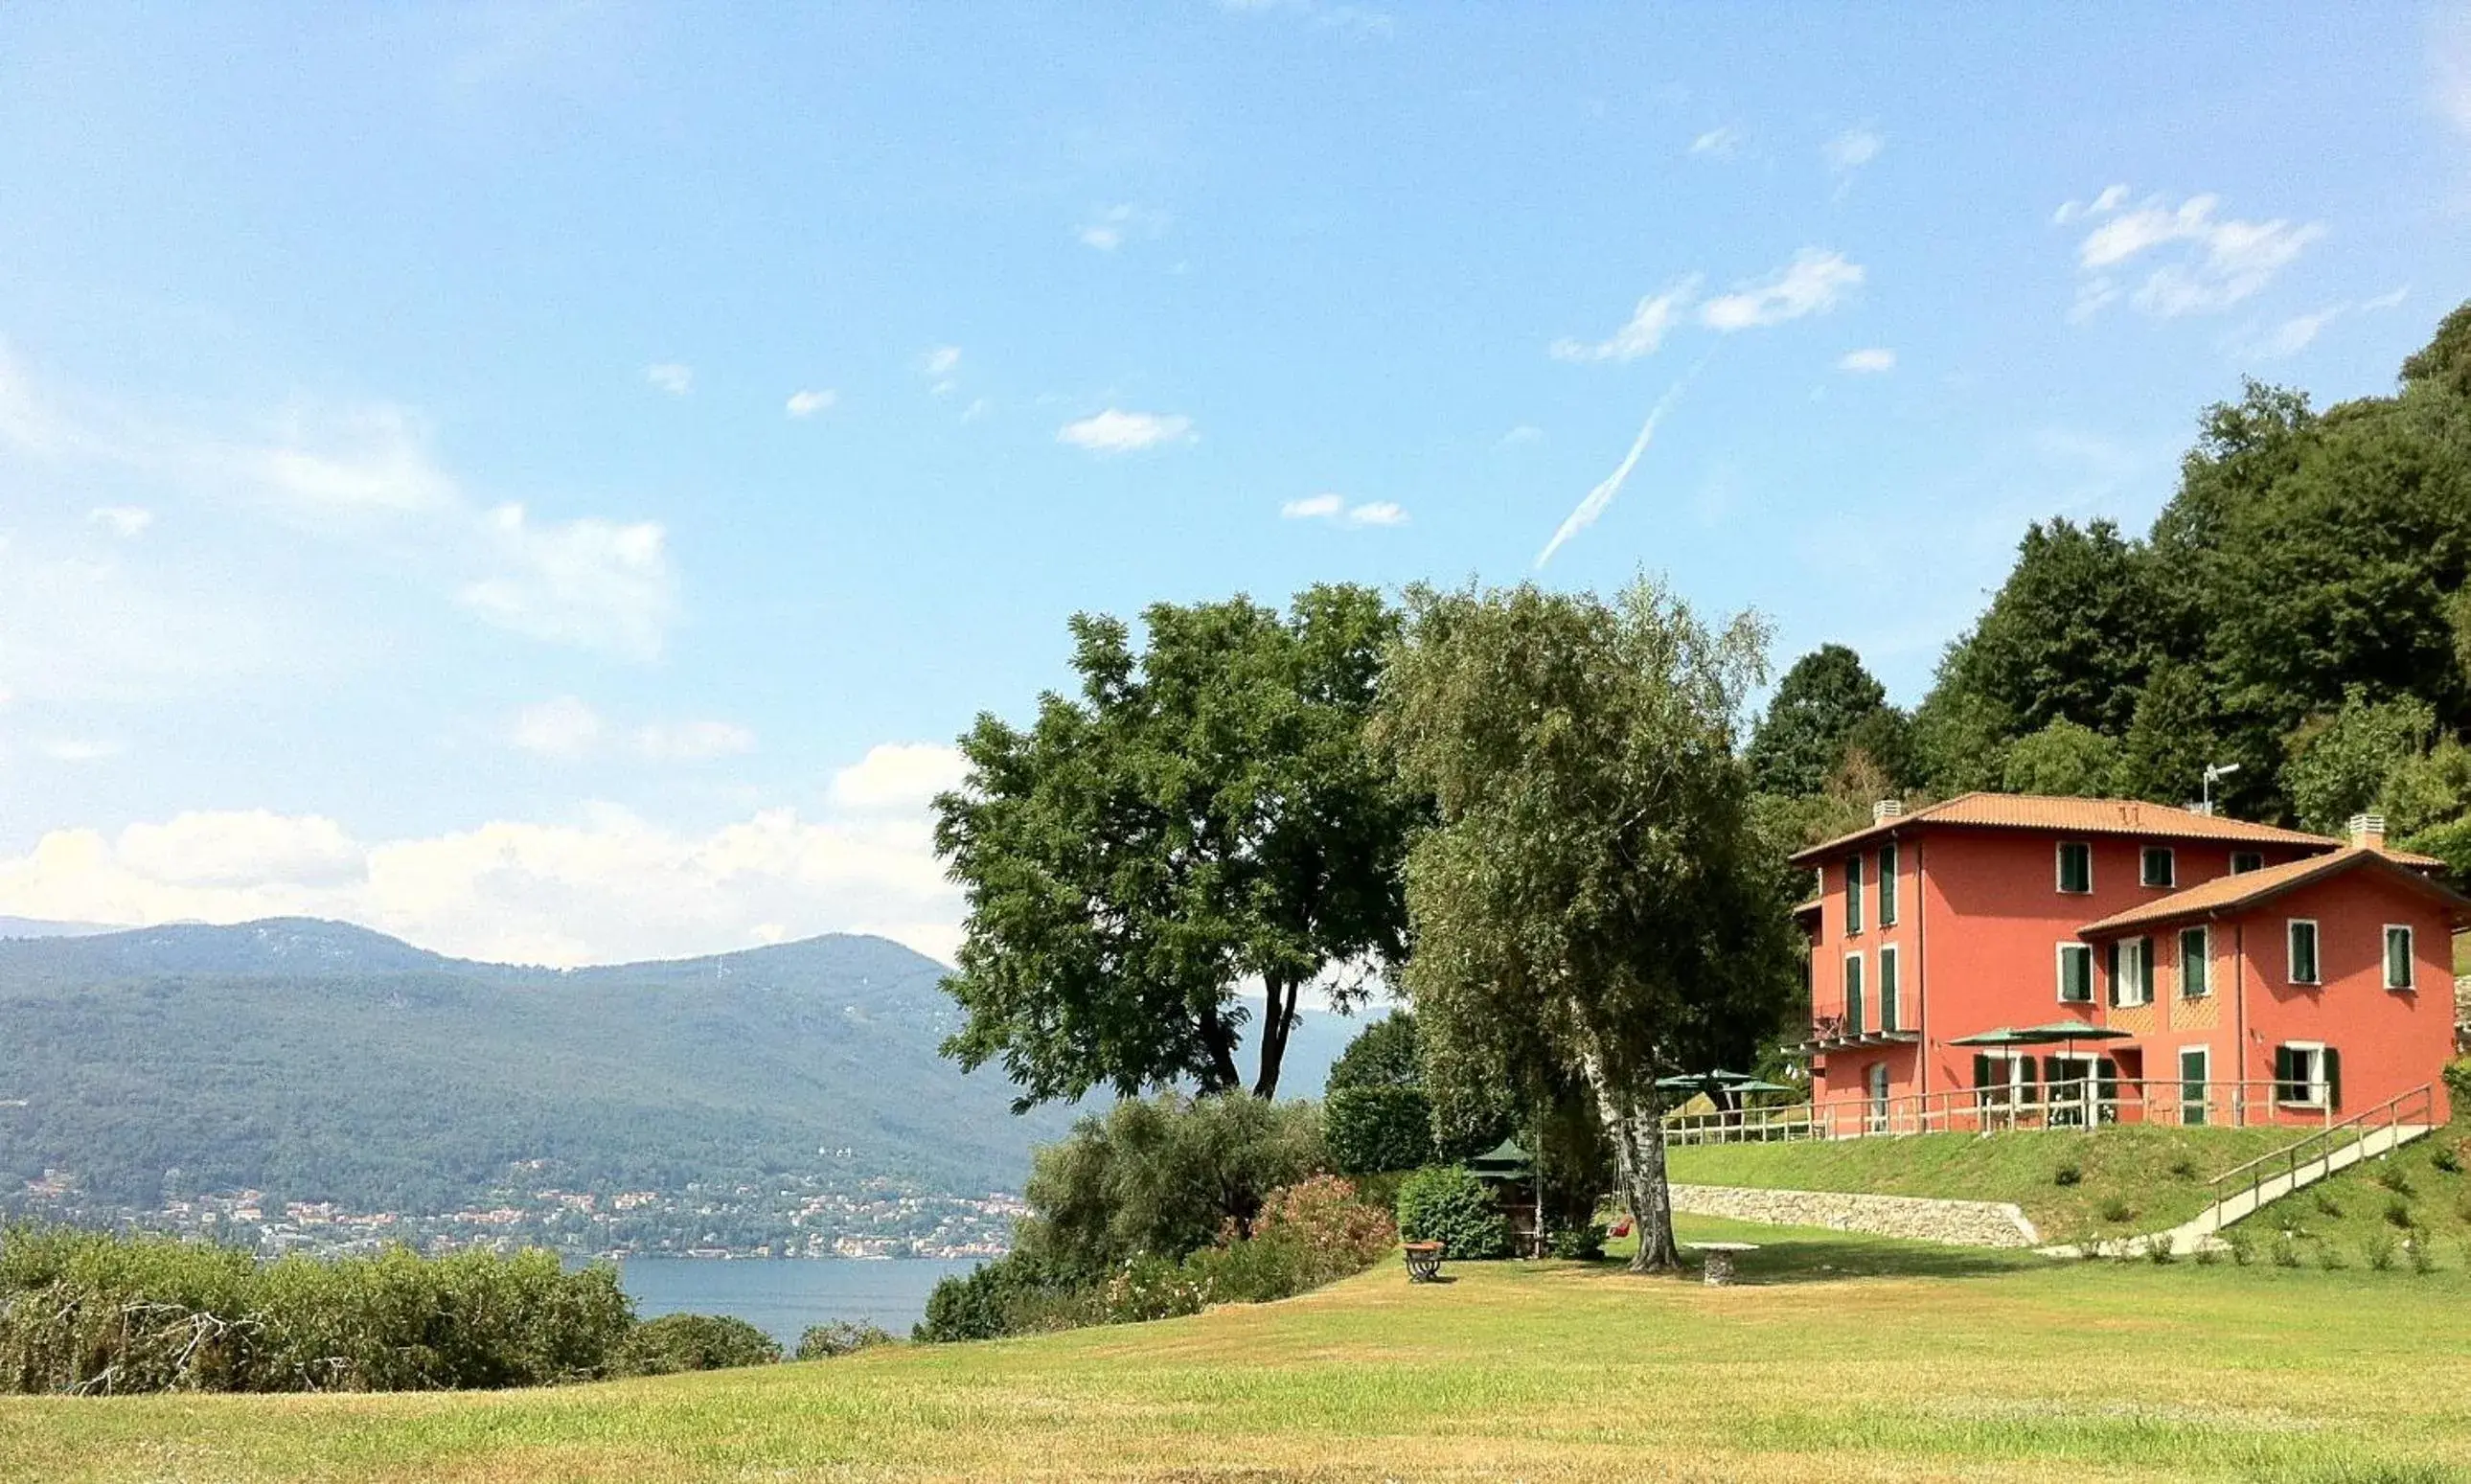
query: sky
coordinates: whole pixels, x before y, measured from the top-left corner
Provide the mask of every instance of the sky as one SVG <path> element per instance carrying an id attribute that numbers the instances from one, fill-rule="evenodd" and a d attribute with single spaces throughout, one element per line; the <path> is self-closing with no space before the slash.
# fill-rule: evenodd
<path id="1" fill-rule="evenodd" d="M 1603 591 L 1651 573 L 1712 615 L 1754 607 L 1776 625 L 1777 666 L 1827 640 L 1850 644 L 1907 704 L 1997 583 L 2028 521 L 2111 518 L 2139 532 L 2168 497 L 2200 412 L 2255 375 L 2332 401 L 2390 390 L 2396 366 L 2471 290 L 2471 7 L 1521 6 L 1197 0 L 1137 6 L 0 6 L 0 914 L 130 925 L 302 913 L 349 919 L 457 954 L 557 965 L 682 955 L 850 930 L 949 954 L 963 907 L 931 854 L 927 799 L 959 778 L 951 742 L 981 712 L 1025 720 L 1041 691 L 1068 684 L 1068 616 L 1246 594 L 1275 603 L 1313 581 L 1541 583 Z"/>

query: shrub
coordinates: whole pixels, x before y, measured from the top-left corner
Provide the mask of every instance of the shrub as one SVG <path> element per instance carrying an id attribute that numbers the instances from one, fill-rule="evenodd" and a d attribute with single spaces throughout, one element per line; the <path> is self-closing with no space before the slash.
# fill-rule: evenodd
<path id="1" fill-rule="evenodd" d="M 2442 1070 L 2441 1076 L 2452 1099 L 2458 1106 L 2471 1102 L 2471 1055 L 2454 1059 Z"/>
<path id="2" fill-rule="evenodd" d="M 480 1252 L 429 1260 L 406 1248 L 336 1260 L 294 1257 L 263 1267 L 247 1252 L 171 1238 L 21 1228 L 0 1234 L 0 1389 L 24 1392 L 269 1391 L 433 1389 L 550 1384 L 600 1377 L 633 1324 L 632 1309 L 606 1264 L 567 1273 L 553 1253 L 530 1250 L 506 1259 Z"/>
<path id="3" fill-rule="evenodd" d="M 639 1324 L 619 1347 L 611 1364 L 612 1375 L 646 1376 L 725 1369 L 778 1363 L 783 1357 L 781 1347 L 760 1329 L 738 1317 L 674 1312 Z"/>
<path id="4" fill-rule="evenodd" d="M 2223 1249 L 2215 1242 L 2201 1239 L 2193 1251 L 2193 1260 L 2199 1266 L 2210 1266 L 2219 1264 Z"/>
<path id="5" fill-rule="evenodd" d="M 1136 1253 L 1179 1258 L 1212 1244 L 1231 1219 L 1245 1234 L 1269 1192 L 1304 1179 L 1326 1165 L 1320 1111 L 1309 1103 L 1274 1103 L 1239 1093 L 1187 1099 L 1171 1095 L 1119 1101 L 1108 1114 L 1082 1119 L 1066 1141 L 1039 1149 L 1025 1195 L 1034 1214 L 1018 1224 L 1017 1247 L 1049 1274 L 1073 1285 L 1098 1284 Z"/>
<path id="6" fill-rule="evenodd" d="M 1388 1254 L 1398 1238 L 1391 1215 L 1361 1201 L 1353 1184 L 1343 1178 L 1322 1174 L 1273 1191 L 1253 1225 L 1252 1241 L 1293 1247 L 1300 1284 L 1289 1292 L 1301 1291 L 1363 1270 Z M 1230 1227 L 1219 1245 L 1228 1246 L 1236 1235 Z"/>
<path id="7" fill-rule="evenodd" d="M 2288 1231 L 2276 1234 L 2271 1247 L 2271 1258 L 2273 1264 L 2278 1267 L 2294 1268 L 2300 1265 L 2300 1247 L 2296 1235 Z"/>
<path id="8" fill-rule="evenodd" d="M 2312 1200 L 2315 1209 L 2321 1214 L 2338 1219 L 2342 1215 L 2342 1207 L 2330 1191 L 2320 1187 L 2315 1190 Z"/>
<path id="9" fill-rule="evenodd" d="M 2398 1247 L 2397 1239 L 2390 1232 L 2375 1230 L 2363 1239 L 2361 1245 L 2364 1259 L 2371 1270 L 2382 1272 L 2390 1270 L 2394 1264 Z"/>
<path id="10" fill-rule="evenodd" d="M 2172 1239 L 2167 1234 L 2155 1234 L 2147 1237 L 2144 1243 L 2144 1254 L 2150 1261 L 2157 1265 L 2169 1264 L 2177 1260 Z"/>
<path id="11" fill-rule="evenodd" d="M 2073 1187 L 2081 1183 L 2083 1178 L 2082 1166 L 2075 1161 L 2071 1160 L 2061 1163 L 2055 1170 L 2053 1176 L 2053 1185 L 2060 1187 Z"/>
<path id="12" fill-rule="evenodd" d="M 2458 1174 L 2462 1171 L 2462 1158 L 2455 1147 L 2440 1145 L 2431 1153 L 2430 1162 L 2432 1167 L 2443 1173 Z"/>
<path id="13" fill-rule="evenodd" d="M 2348 1265 L 2337 1245 L 2330 1239 L 2320 1239 L 2316 1247 L 2319 1268 L 2329 1272 L 2342 1270 Z"/>
<path id="14" fill-rule="evenodd" d="M 2417 1223 L 2410 1202 L 2397 1194 L 2388 1199 L 2382 1216 L 2389 1225 L 2408 1231 Z"/>
<path id="15" fill-rule="evenodd" d="M 2124 1196 L 2112 1196 L 2105 1199 L 2099 1211 L 2105 1222 L 2123 1223 L 2134 1218 L 2135 1210 Z"/>
<path id="16" fill-rule="evenodd" d="M 2245 1227 L 2231 1227 L 2218 1234 L 2236 1266 L 2244 1267 L 2251 1265 L 2256 1255 L 2253 1237 Z"/>
<path id="17" fill-rule="evenodd" d="M 2388 1190 L 2403 1196 L 2408 1196 L 2414 1193 L 2414 1188 L 2407 1169 L 2388 1159 L 2379 1162 L 2379 1167 L 2372 1177 L 2377 1184 Z"/>
<path id="18" fill-rule="evenodd" d="M 1069 1326 L 1079 1294 L 1076 1288 L 1031 1256 L 1018 1250 L 963 1275 L 947 1276 L 930 1292 L 923 1320 L 912 1330 L 914 1340 L 934 1343 L 987 1339 Z"/>
<path id="19" fill-rule="evenodd" d="M 794 1359 L 808 1361 L 839 1357 L 881 1345 L 895 1343 L 894 1335 L 871 1323 L 838 1320 L 809 1327 L 802 1332 L 795 1348 Z"/>
<path id="20" fill-rule="evenodd" d="M 1591 1219 L 1584 1223 L 1560 1227 L 1550 1231 L 1549 1249 L 1554 1258 L 1572 1260 L 1600 1260 L 1603 1257 L 1609 1228 L 1603 1221 Z"/>
<path id="21" fill-rule="evenodd" d="M 1509 1256 L 1509 1231 L 1489 1187 L 1460 1166 L 1436 1165 L 1418 1171 L 1400 1188 L 1397 1227 L 1403 1241 L 1434 1240 L 1443 1243 L 1445 1258 L 1461 1260 L 1500 1259 Z"/>
<path id="22" fill-rule="evenodd" d="M 2413 1272 L 2423 1276 L 2435 1271 L 2436 1266 L 2434 1255 L 2427 1237 L 2423 1235 L 2415 1235 L 2406 1240 L 2404 1246 Z"/>
<path id="23" fill-rule="evenodd" d="M 2187 1155 L 2181 1154 L 2173 1160 L 2168 1168 L 2169 1173 L 2176 1177 L 2183 1179 L 2192 1179 L 2197 1176 L 2198 1170 L 2194 1159 Z"/>

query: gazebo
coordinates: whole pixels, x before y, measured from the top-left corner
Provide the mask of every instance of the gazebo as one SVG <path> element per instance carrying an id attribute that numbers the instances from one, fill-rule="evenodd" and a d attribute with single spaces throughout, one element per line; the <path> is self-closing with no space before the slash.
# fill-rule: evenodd
<path id="1" fill-rule="evenodd" d="M 1540 1181 L 1535 1158 L 1512 1138 L 1507 1138 L 1492 1149 L 1467 1159 L 1465 1168 L 1494 1189 L 1495 1200 L 1509 1229 L 1514 1249 L 1541 1255 L 1541 1231 L 1540 1217 Z"/>

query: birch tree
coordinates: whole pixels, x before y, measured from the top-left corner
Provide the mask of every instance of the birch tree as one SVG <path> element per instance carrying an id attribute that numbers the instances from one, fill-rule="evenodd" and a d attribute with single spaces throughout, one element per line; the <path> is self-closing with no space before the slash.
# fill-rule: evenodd
<path id="1" fill-rule="evenodd" d="M 1614 1155 L 1622 1193 L 1640 1235 L 1635 1271 L 1677 1267 L 1656 1077 L 1745 1059 L 1775 1027 L 1799 982 L 1778 877 L 1751 817 L 1749 774 L 1734 746 L 1749 693 L 1763 679 L 1766 627 L 1749 613 L 1711 629 L 1664 587 L 1641 578 L 1612 601 L 1521 585 L 1502 592 L 1410 590 L 1407 625 L 1392 649 L 1373 734 L 1408 786 L 1436 801 L 1437 820 L 1409 849 L 1405 891 L 1414 950 L 1402 977 L 1421 1021 L 1458 1039 L 1494 1046 L 1504 1063 L 1544 1064 L 1587 1087 Z"/>

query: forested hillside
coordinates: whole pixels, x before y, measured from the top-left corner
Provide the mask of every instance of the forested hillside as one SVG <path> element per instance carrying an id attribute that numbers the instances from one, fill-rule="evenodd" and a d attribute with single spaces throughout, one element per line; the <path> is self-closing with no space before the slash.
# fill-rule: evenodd
<path id="1" fill-rule="evenodd" d="M 2396 392 L 2318 410 L 2304 391 L 2248 382 L 2241 398 L 2203 410 L 2175 495 L 2146 533 L 2054 518 L 2025 531 L 2012 571 L 1976 624 L 1947 648 L 1930 693 L 1911 714 L 1894 707 L 1851 649 L 1832 645 L 1802 658 L 1785 674 L 1752 744 L 1750 760 L 1785 833 L 1813 838 L 1857 822 L 1880 794 L 1939 797 L 1972 789 L 2194 801 L 2207 765 L 2237 765 L 2214 790 L 2221 806 L 2243 816 L 2330 832 L 2356 811 L 2381 809 L 2397 837 L 2471 871 L 2471 304 L 2463 305 L 2402 365 Z"/>

